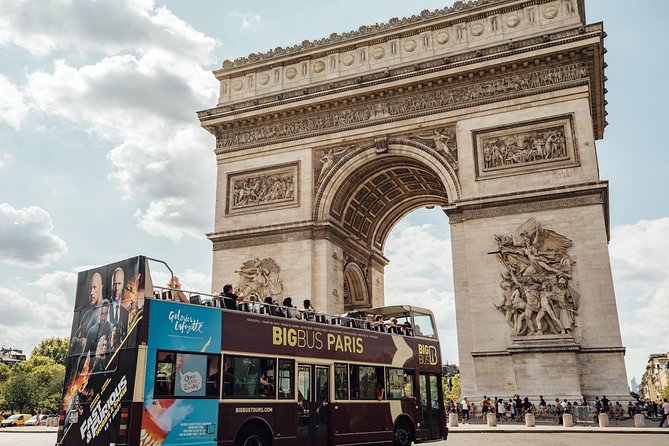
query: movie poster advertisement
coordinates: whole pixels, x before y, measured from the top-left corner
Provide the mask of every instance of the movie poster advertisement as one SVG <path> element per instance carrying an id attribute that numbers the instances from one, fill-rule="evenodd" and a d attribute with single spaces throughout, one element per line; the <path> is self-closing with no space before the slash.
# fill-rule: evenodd
<path id="1" fill-rule="evenodd" d="M 132 397 L 139 329 L 143 316 L 144 297 L 153 293 L 145 287 L 148 271 L 145 257 L 136 257 L 79 273 L 76 292 L 74 315 L 69 348 L 61 420 L 58 439 L 60 445 L 98 445 L 121 444 L 125 442 L 120 436 L 121 409 L 128 407 Z"/>
<path id="2" fill-rule="evenodd" d="M 181 305 L 170 301 L 151 300 L 149 309 L 150 319 L 144 404 L 139 444 L 155 446 L 168 445 L 190 445 L 204 443 L 212 444 L 216 438 L 217 426 L 221 340 L 221 313 L 204 306 Z"/>

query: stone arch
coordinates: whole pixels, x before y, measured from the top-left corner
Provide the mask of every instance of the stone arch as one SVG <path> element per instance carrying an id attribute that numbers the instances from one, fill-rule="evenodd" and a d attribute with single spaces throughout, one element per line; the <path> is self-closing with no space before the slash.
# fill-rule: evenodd
<path id="1" fill-rule="evenodd" d="M 430 147 L 415 141 L 400 139 L 388 139 L 386 148 L 382 151 L 374 144 L 368 144 L 354 149 L 340 158 L 318 183 L 314 200 L 314 219 L 321 222 L 333 221 L 331 212 L 338 202 L 346 199 L 342 194 L 349 195 L 355 185 L 359 186 L 376 173 L 382 172 L 385 163 L 387 168 L 400 168 L 404 164 L 427 175 L 440 184 L 439 191 L 433 190 L 415 194 L 411 204 L 396 202 L 392 204 L 393 209 L 387 211 L 399 217 L 389 219 L 392 223 L 385 232 L 386 234 L 402 216 L 423 205 L 445 205 L 460 198 L 461 190 L 457 175 L 457 166 L 445 155 Z"/>
<path id="2" fill-rule="evenodd" d="M 367 308 L 370 304 L 370 295 L 367 277 L 366 276 L 362 268 L 355 261 L 349 261 L 344 268 L 344 303 L 350 308 Z"/>

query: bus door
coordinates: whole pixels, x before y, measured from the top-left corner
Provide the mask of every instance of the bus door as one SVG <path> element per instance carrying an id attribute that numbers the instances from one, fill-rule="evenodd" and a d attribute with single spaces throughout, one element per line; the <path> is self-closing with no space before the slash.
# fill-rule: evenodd
<path id="1" fill-rule="evenodd" d="M 297 445 L 329 446 L 330 418 L 329 371 L 329 367 L 305 364 L 299 364 L 297 376 L 298 380 Z"/>
<path id="2" fill-rule="evenodd" d="M 420 394 L 420 398 L 422 418 L 422 428 L 427 431 L 428 439 L 436 439 L 440 438 L 440 425 L 441 421 L 440 410 L 439 389 L 438 385 L 439 379 L 439 375 L 433 374 L 419 374 Z"/>

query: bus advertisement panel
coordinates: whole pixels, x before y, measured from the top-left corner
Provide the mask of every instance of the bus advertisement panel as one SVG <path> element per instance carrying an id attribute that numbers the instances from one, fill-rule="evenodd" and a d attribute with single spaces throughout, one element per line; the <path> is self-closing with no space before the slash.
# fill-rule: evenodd
<path id="1" fill-rule="evenodd" d="M 71 332 L 58 438 L 58 445 L 106 445 L 125 442 L 127 416 L 132 396 L 137 353 L 136 349 L 142 318 L 145 293 L 146 261 L 145 257 L 136 257 L 79 273 L 77 283 L 73 323 Z"/>
<path id="2" fill-rule="evenodd" d="M 218 420 L 219 377 L 221 344 L 221 312 L 204 306 L 184 305 L 168 301 L 153 300 L 148 303 L 150 317 L 143 406 L 139 444 L 155 446 L 166 445 L 187 445 L 215 442 Z"/>
<path id="3" fill-rule="evenodd" d="M 279 318 L 240 312 L 225 312 L 223 316 L 223 350 L 244 352 L 248 351 L 262 354 L 304 357 L 325 358 L 335 361 L 356 361 L 414 368 L 418 366 L 426 373 L 441 373 L 439 343 L 435 340 L 421 337 L 393 336 L 370 330 L 352 330 L 341 326 L 307 322 L 301 322 L 295 319 Z"/>

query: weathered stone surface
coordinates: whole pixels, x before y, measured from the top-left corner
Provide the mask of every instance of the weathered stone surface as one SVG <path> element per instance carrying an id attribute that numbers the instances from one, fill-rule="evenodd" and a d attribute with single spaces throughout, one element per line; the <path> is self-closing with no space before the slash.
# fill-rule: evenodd
<path id="1" fill-rule="evenodd" d="M 215 224 L 210 237 L 214 250 L 212 285 L 215 291 L 240 277 L 235 271 L 248 259 L 272 259 L 280 269 L 282 292 L 277 298 L 290 295 L 295 303 L 309 297 L 318 311 L 334 312 L 383 304 L 384 242 L 395 224 L 411 211 L 424 206 L 442 206 L 451 224 L 455 302 L 463 393 L 474 400 L 485 394 L 577 399 L 605 394 L 612 400 L 623 400 L 628 391 L 608 249 L 608 184 L 599 177 L 595 140 L 602 138 L 605 125 L 602 24 L 586 25 L 582 0 L 481 0 L 469 4 L 372 27 L 343 35 L 226 63 L 216 74 L 222 88 L 218 106 L 198 113 L 203 127 L 216 136 L 218 172 Z M 504 295 L 499 280 L 513 268 L 515 276 L 552 284 L 542 295 L 556 316 L 532 311 L 527 317 L 542 329 L 529 330 L 507 323 L 506 314 L 496 309 Z M 494 235 L 513 235 L 529 221 L 534 221 L 534 238 L 554 234 L 568 241 L 570 246 L 518 241 L 500 245 Z M 526 303 L 530 291 L 516 285 L 517 297 Z M 518 251 L 500 262 L 495 251 Z M 559 295 L 561 279 L 572 297 Z M 568 318 L 557 310 L 571 311 Z"/>

